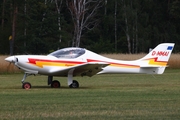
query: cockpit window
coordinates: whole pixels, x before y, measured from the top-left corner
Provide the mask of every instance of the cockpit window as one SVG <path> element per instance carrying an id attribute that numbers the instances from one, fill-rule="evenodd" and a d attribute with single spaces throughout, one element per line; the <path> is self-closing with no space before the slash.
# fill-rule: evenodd
<path id="1" fill-rule="evenodd" d="M 71 59 L 76 58 L 84 54 L 85 53 L 85 49 L 81 48 L 63 48 L 65 49 L 61 49 L 56 51 L 49 54 L 49 56 L 54 56 L 58 58 L 66 58 Z"/>

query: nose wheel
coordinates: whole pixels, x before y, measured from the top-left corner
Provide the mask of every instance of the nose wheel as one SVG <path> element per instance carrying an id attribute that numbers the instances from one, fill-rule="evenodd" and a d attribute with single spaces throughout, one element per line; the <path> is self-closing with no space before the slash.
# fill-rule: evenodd
<path id="1" fill-rule="evenodd" d="M 22 84 L 22 88 L 25 89 L 30 89 L 31 88 L 31 84 L 29 82 L 25 82 Z"/>
<path id="2" fill-rule="evenodd" d="M 22 81 L 22 88 L 25 89 L 30 89 L 31 88 L 31 84 L 29 82 L 25 82 L 26 77 L 31 76 L 29 75 L 33 75 L 31 74 L 25 73 L 23 78 Z"/>

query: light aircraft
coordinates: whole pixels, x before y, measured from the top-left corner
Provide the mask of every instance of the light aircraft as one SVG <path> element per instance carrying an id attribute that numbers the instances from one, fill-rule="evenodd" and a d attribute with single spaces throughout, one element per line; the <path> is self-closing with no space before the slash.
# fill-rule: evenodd
<path id="1" fill-rule="evenodd" d="M 26 89 L 30 89 L 31 88 L 31 84 L 29 82 L 25 82 L 26 77 L 30 75 L 37 75 L 35 74 L 47 75 L 48 77 L 47 81 L 49 86 L 50 84 L 52 88 L 59 88 L 60 86 L 60 82 L 56 80 L 53 80 L 53 76 L 66 77 L 67 77 L 67 82 L 69 87 L 72 88 L 79 88 L 79 84 L 76 80 L 72 80 L 74 76 L 90 76 L 90 77 L 96 74 L 104 74 L 109 73 L 107 74 L 116 73 L 116 74 L 123 73 L 135 73 L 158 74 L 162 74 L 167 66 L 168 61 L 175 44 L 173 43 L 163 43 L 161 44 L 160 44 L 156 47 L 144 57 L 140 59 L 131 61 L 116 60 L 105 57 L 83 48 L 71 47 L 58 50 L 47 55 L 19 55 L 11 56 L 4 59 L 10 63 L 14 63 L 18 68 L 23 70 L 25 72 L 24 76 L 22 80 L 22 88 Z"/>

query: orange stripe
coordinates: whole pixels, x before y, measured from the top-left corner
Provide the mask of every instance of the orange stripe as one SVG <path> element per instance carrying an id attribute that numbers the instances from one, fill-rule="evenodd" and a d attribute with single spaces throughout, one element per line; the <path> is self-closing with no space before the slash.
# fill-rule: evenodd
<path id="1" fill-rule="evenodd" d="M 110 62 L 97 60 L 87 59 L 88 62 L 102 62 L 109 63 L 111 65 L 109 66 L 117 67 L 130 68 L 139 68 L 141 66 L 128 64 L 123 64 Z"/>
<path id="2" fill-rule="evenodd" d="M 64 67 L 67 66 L 65 67 L 72 66 L 79 64 L 83 64 L 85 62 L 79 62 L 69 61 L 55 60 L 48 60 L 36 59 L 30 58 L 28 59 L 30 64 L 33 64 L 37 66 L 42 68 L 44 65 L 47 66 L 59 66 L 63 67 L 62 66 Z"/>
<path id="3" fill-rule="evenodd" d="M 156 60 L 159 58 L 157 57 L 155 58 L 153 58 L 149 59 L 149 64 L 152 65 L 166 66 L 167 65 L 167 61 L 160 61 Z"/>

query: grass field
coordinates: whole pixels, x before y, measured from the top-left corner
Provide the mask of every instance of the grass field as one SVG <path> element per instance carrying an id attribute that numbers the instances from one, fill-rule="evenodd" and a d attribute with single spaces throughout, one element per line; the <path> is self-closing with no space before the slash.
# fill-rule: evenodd
<path id="1" fill-rule="evenodd" d="M 19 120 L 23 119 L 46 120 L 52 119 L 62 120 L 66 120 L 70 119 L 77 120 L 106 120 L 135 119 L 152 120 L 150 119 L 161 120 L 170 120 L 168 119 L 176 120 L 180 120 L 180 69 L 167 69 L 163 75 L 156 75 L 154 76 L 142 74 L 131 74 L 99 75 L 91 77 L 79 77 L 75 78 L 80 82 L 80 88 L 76 89 L 71 89 L 67 87 L 67 82 L 66 78 L 56 78 L 59 80 L 61 79 L 61 88 L 57 89 L 52 89 L 46 85 L 47 81 L 46 82 L 47 77 L 43 76 L 29 76 L 26 80 L 32 84 L 32 89 L 28 90 L 21 89 L 21 80 L 24 74 L 6 74 L 0 75 L 0 119 L 15 119 Z"/>

